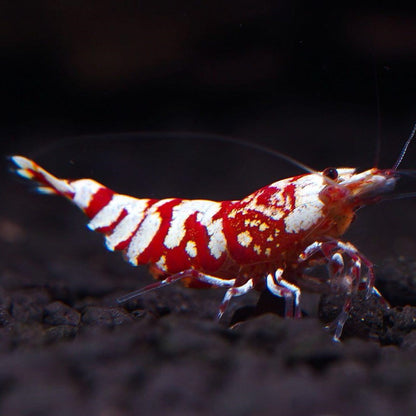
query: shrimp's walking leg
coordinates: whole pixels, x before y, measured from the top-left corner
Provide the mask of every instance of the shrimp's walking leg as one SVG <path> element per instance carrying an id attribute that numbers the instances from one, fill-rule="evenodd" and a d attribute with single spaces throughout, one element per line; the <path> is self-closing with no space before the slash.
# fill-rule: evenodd
<path id="1" fill-rule="evenodd" d="M 338 240 L 330 240 L 323 242 L 315 242 L 306 248 L 299 258 L 300 263 L 306 261 L 318 253 L 321 253 L 327 262 L 329 275 L 329 282 L 331 286 L 345 293 L 345 301 L 341 313 L 331 326 L 335 328 L 333 339 L 339 342 L 345 322 L 348 318 L 352 303 L 352 297 L 363 285 L 367 296 L 374 294 L 382 298 L 380 294 L 374 286 L 374 277 L 373 264 L 358 251 L 352 244 L 343 242 Z M 367 271 L 366 276 L 362 275 L 362 265 L 363 263 Z"/>
<path id="2" fill-rule="evenodd" d="M 117 299 L 117 303 L 123 303 L 138 297 L 146 293 L 160 288 L 176 282 L 185 278 L 190 278 L 218 287 L 232 287 L 235 283 L 235 279 L 223 279 L 212 276 L 198 272 L 193 269 L 189 269 L 169 276 L 164 279 L 148 285 L 140 289 L 127 294 Z"/>
<path id="3" fill-rule="evenodd" d="M 221 303 L 219 309 L 217 316 L 217 320 L 220 320 L 228 306 L 229 303 L 232 297 L 239 296 L 246 294 L 248 292 L 253 289 L 254 285 L 253 281 L 254 280 L 250 279 L 242 285 L 240 286 L 233 285 L 232 287 L 227 290 Z"/>
<path id="4" fill-rule="evenodd" d="M 236 285 L 236 279 L 224 279 L 201 273 L 193 269 L 189 269 L 184 271 L 171 275 L 160 281 L 150 284 L 145 287 L 133 292 L 132 292 L 117 299 L 118 303 L 123 303 L 140 296 L 146 293 L 160 288 L 176 282 L 185 278 L 191 278 L 201 282 L 209 284 L 216 287 L 227 287 L 229 288 L 225 294 L 218 311 L 217 318 L 219 320 L 225 312 L 232 297 L 243 295 L 253 289 L 254 285 L 253 281 L 251 278 L 242 285 Z"/>
<path id="5" fill-rule="evenodd" d="M 300 297 L 301 293 L 299 288 L 293 284 L 287 281 L 282 278 L 283 273 L 283 269 L 277 269 L 273 277 L 273 274 L 269 274 L 266 279 L 266 285 L 272 294 L 279 297 L 283 297 L 285 300 L 285 317 L 290 317 L 301 318 L 300 301 Z"/>

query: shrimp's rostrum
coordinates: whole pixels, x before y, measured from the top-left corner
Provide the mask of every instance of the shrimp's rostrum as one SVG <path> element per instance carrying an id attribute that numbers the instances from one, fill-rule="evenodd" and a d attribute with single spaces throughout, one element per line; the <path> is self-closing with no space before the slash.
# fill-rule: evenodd
<path id="1" fill-rule="evenodd" d="M 88 228 L 105 234 L 105 243 L 108 249 L 122 251 L 132 265 L 147 265 L 158 282 L 120 299 L 124 301 L 148 290 L 180 280 L 188 287 L 226 287 L 227 291 L 217 313 L 220 319 L 232 297 L 242 295 L 252 289 L 262 290 L 266 288 L 274 294 L 286 298 L 286 316 L 301 317 L 300 300 L 301 289 L 323 292 L 331 291 L 345 293 L 345 303 L 341 314 L 336 321 L 334 339 L 339 339 L 351 305 L 351 298 L 359 290 L 366 289 L 368 294 L 379 294 L 374 287 L 373 265 L 351 243 L 343 242 L 339 239 L 348 228 L 358 208 L 376 202 L 387 192 L 392 190 L 398 178 L 396 168 L 383 170 L 375 168 L 359 173 L 353 168 L 328 168 L 321 172 L 312 172 L 278 181 L 262 188 L 242 199 L 229 201 L 191 200 L 172 198 L 158 200 L 137 198 L 119 194 L 91 179 L 68 180 L 55 177 L 31 160 L 21 156 L 13 156 L 12 160 L 16 166 L 17 173 L 36 182 L 40 192 L 62 195 L 82 209 L 89 219 Z M 307 274 L 311 267 L 320 264 L 328 265 L 328 276 L 318 278 Z"/>

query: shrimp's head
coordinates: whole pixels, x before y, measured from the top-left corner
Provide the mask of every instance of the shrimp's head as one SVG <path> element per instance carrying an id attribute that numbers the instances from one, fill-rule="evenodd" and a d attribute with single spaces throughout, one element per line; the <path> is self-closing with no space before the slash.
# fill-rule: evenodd
<path id="1" fill-rule="evenodd" d="M 377 202 L 383 198 L 383 195 L 393 190 L 399 177 L 398 172 L 392 169 L 387 169 L 383 170 L 376 168 L 357 173 L 355 168 L 328 168 L 321 172 L 328 184 L 320 192 L 320 199 L 325 203 L 339 203 L 350 206 L 355 210 L 365 205 Z"/>
<path id="2" fill-rule="evenodd" d="M 383 199 L 384 195 L 393 190 L 400 175 L 393 169 L 389 169 L 381 170 L 377 168 L 373 168 L 359 173 L 353 168 L 328 168 L 321 172 L 325 184 L 319 194 L 319 198 L 324 204 L 328 216 L 336 226 L 336 234 L 342 234 L 349 226 L 354 216 L 355 211 L 364 206 L 375 203 Z"/>

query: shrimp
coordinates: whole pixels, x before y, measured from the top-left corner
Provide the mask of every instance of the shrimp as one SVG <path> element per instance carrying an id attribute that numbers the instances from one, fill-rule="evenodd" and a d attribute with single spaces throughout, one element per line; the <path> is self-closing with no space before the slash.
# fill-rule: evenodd
<path id="1" fill-rule="evenodd" d="M 355 168 L 326 168 L 322 172 L 310 169 L 308 173 L 280 180 L 255 191 L 241 200 L 217 201 L 173 198 L 161 199 L 136 198 L 117 193 L 92 179 L 59 179 L 29 159 L 21 156 L 14 156 L 10 158 L 16 166 L 16 173 L 36 182 L 39 192 L 64 196 L 85 212 L 89 220 L 88 228 L 104 234 L 106 247 L 112 251 L 121 251 L 132 266 L 146 265 L 157 282 L 120 298 L 119 302 L 125 302 L 148 291 L 179 281 L 189 287 L 222 287 L 227 289 L 218 312 L 218 320 L 222 317 L 231 299 L 245 294 L 253 289 L 261 291 L 267 288 L 272 294 L 285 299 L 285 316 L 298 318 L 302 315 L 300 307 L 301 290 L 342 293 L 346 296 L 342 310 L 334 324 L 334 340 L 339 341 L 350 310 L 353 296 L 360 290 L 366 290 L 367 295 L 381 296 L 374 286 L 375 277 L 372 263 L 351 243 L 342 241 L 341 237 L 349 227 L 358 209 L 382 200 L 387 193 L 393 190 L 400 175 L 397 169 L 415 132 L 416 125 L 395 164 L 391 169 L 372 168 L 359 173 Z M 311 276 L 309 270 L 316 265 L 327 265 L 328 272 L 325 277 Z"/>

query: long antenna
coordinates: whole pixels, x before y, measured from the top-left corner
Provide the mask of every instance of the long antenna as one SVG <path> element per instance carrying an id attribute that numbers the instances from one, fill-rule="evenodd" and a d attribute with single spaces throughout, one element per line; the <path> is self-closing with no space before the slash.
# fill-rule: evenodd
<path id="1" fill-rule="evenodd" d="M 401 151 L 397 160 L 393 166 L 392 170 L 396 171 L 398 167 L 402 161 L 409 145 L 413 139 L 416 133 L 416 122 L 413 127 L 412 131 L 409 137 L 405 143 Z"/>
<path id="2" fill-rule="evenodd" d="M 377 129 L 376 134 L 376 145 L 374 161 L 374 167 L 378 166 L 380 160 L 381 148 L 381 130 L 382 132 L 381 123 L 381 110 L 380 101 L 379 80 L 378 73 L 376 63 L 374 56 L 373 57 L 373 64 L 375 84 L 376 106 Z"/>
<path id="3" fill-rule="evenodd" d="M 67 137 L 57 143 L 56 142 L 45 146 L 36 152 L 32 157 L 34 157 L 58 147 L 67 145 L 76 141 L 83 140 L 111 140 L 115 138 L 119 140 L 155 139 L 157 138 L 168 139 L 188 139 L 211 140 L 223 141 L 240 145 L 267 153 L 278 157 L 310 173 L 316 173 L 317 171 L 306 165 L 287 155 L 267 146 L 256 143 L 254 143 L 244 139 L 214 134 L 186 132 L 166 132 L 162 131 L 144 132 L 138 131 L 140 132 L 131 132 L 108 134 L 103 134 L 81 135 L 77 137 Z"/>

